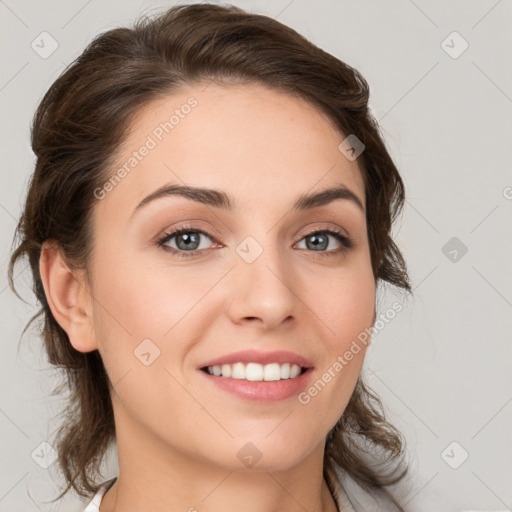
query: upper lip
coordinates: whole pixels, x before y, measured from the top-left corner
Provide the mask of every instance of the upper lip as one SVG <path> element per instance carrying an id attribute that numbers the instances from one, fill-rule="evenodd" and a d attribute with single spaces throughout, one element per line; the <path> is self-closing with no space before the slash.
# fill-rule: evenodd
<path id="1" fill-rule="evenodd" d="M 255 362 L 264 365 L 264 364 L 277 363 L 282 364 L 286 363 L 295 364 L 302 367 L 307 368 L 313 367 L 312 362 L 303 356 L 300 355 L 293 352 L 281 350 L 277 351 L 264 352 L 255 350 L 246 350 L 228 354 L 208 361 L 201 365 L 200 368 L 211 366 L 226 364 L 232 364 L 240 362 L 245 363 Z"/>

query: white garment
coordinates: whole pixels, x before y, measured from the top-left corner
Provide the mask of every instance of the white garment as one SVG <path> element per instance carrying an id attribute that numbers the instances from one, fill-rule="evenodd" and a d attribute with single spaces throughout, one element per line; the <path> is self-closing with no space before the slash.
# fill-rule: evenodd
<path id="1" fill-rule="evenodd" d="M 96 493 L 83 512 L 99 512 L 102 498 L 109 488 L 114 484 L 117 479 L 117 476 L 111 479 L 102 483 L 99 487 Z"/>

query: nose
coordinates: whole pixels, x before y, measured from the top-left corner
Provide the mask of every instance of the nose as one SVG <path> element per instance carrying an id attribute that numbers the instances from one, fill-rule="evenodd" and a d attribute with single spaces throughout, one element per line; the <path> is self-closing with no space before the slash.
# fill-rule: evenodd
<path id="1" fill-rule="evenodd" d="M 260 256 L 250 264 L 241 257 L 231 273 L 230 299 L 228 314 L 234 324 L 254 323 L 266 330 L 272 330 L 285 323 L 292 323 L 298 316 L 298 312 L 301 302 L 298 296 L 297 285 L 297 279 L 294 279 L 293 271 L 283 260 L 283 255 L 278 253 L 278 249 L 265 248 Z"/>

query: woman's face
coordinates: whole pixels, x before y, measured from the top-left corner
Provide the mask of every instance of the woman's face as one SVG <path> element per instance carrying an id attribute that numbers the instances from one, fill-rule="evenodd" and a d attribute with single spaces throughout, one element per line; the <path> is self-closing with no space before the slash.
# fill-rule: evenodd
<path id="1" fill-rule="evenodd" d="M 303 101 L 257 85 L 222 86 L 201 84 L 151 103 L 137 116 L 115 167 L 116 179 L 98 190 L 94 214 L 95 246 L 91 263 L 93 335 L 112 384 L 118 442 L 144 453 L 185 457 L 239 470 L 257 463 L 257 469 L 277 470 L 291 467 L 322 446 L 327 433 L 341 416 L 352 393 L 364 359 L 365 349 L 353 351 L 350 362 L 344 355 L 358 335 L 374 323 L 375 290 L 366 229 L 364 186 L 357 160 L 349 160 L 337 147 L 345 139 L 318 110 Z M 163 187 L 190 187 L 189 196 L 159 193 L 157 198 L 146 199 Z M 326 195 L 310 202 L 304 198 L 332 188 L 350 190 L 361 205 L 346 193 Z M 287 377 L 287 363 L 309 368 L 298 377 Z M 337 231 L 354 242 L 350 248 L 329 230 Z M 210 375 L 204 369 L 208 364 L 214 372 L 232 372 L 234 376 Z M 184 226 L 183 234 L 164 236 Z"/>

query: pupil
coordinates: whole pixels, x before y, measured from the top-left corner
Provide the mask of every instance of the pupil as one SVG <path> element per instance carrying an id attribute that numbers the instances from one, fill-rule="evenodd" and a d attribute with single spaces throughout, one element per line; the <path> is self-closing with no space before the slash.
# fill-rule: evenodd
<path id="1" fill-rule="evenodd" d="M 191 243 L 193 245 L 198 243 L 199 236 L 197 233 L 189 234 L 183 234 L 183 233 L 178 236 L 177 244 L 180 249 L 196 249 L 197 247 L 198 246 L 191 247 Z M 184 246 L 180 247 L 180 241 L 184 242 Z"/>
<path id="2" fill-rule="evenodd" d="M 313 242 L 309 243 L 307 242 L 308 249 L 309 248 L 311 248 L 316 249 L 320 247 L 321 249 L 325 249 L 326 248 L 328 244 L 328 240 L 327 236 L 323 235 L 312 235 L 307 238 Z"/>

